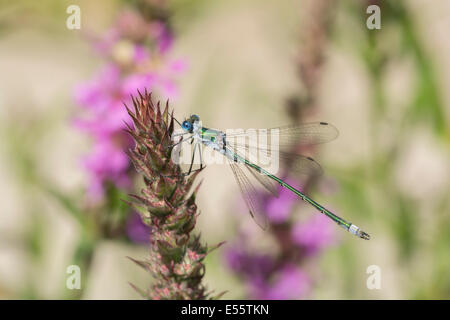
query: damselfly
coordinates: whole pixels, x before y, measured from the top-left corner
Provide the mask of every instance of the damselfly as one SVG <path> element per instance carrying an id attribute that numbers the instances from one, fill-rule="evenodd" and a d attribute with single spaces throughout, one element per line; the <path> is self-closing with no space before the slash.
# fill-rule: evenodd
<path id="1" fill-rule="evenodd" d="M 266 142 L 263 146 L 256 144 L 251 145 L 252 139 L 237 139 L 242 137 L 251 138 L 249 133 L 238 133 L 228 134 L 223 131 L 203 127 L 197 115 L 192 115 L 186 120 L 179 124 L 183 130 L 173 134 L 173 138 L 178 137 L 182 138 L 171 146 L 180 146 L 185 143 L 190 144 L 192 148 L 191 159 L 184 174 L 188 175 L 205 167 L 202 158 L 202 147 L 204 146 L 221 154 L 228 162 L 241 191 L 244 200 L 252 217 L 258 225 L 264 229 L 267 227 L 267 218 L 259 200 L 257 190 L 251 181 L 251 177 L 255 178 L 262 186 L 274 196 L 278 196 L 277 185 L 287 188 L 305 202 L 311 205 L 323 214 L 351 233 L 365 240 L 369 240 L 370 236 L 355 225 L 343 219 L 321 205 L 293 186 L 256 163 L 250 160 L 249 154 L 255 153 L 269 155 L 274 152 Z M 276 152 L 279 156 L 290 160 L 290 170 L 303 173 L 319 173 L 321 169 L 320 165 L 310 157 L 301 156 L 295 152 L 286 152 L 286 149 L 293 146 L 307 146 L 331 141 L 338 136 L 338 130 L 333 126 L 325 122 L 310 123 L 267 129 L 266 133 L 276 131 Z M 194 163 L 198 160 L 197 168 Z"/>

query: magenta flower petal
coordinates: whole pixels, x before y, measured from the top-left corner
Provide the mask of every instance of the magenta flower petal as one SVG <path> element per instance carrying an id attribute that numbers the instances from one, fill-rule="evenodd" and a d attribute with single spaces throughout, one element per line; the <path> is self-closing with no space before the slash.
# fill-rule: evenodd
<path id="1" fill-rule="evenodd" d="M 251 254 L 240 249 L 235 247 L 234 247 L 227 250 L 225 254 L 226 262 L 230 268 L 236 272 L 242 273 L 246 277 L 253 277 L 264 279 L 270 271 L 273 266 L 273 261 L 271 257 L 267 255 L 259 254 Z"/>
<path id="2" fill-rule="evenodd" d="M 139 214 L 135 212 L 133 212 L 129 217 L 127 221 L 126 230 L 126 232 L 130 240 L 136 243 L 147 243 L 149 242 L 150 234 L 150 227 L 144 224 Z"/>
<path id="3" fill-rule="evenodd" d="M 168 51 L 172 46 L 173 40 L 173 36 L 171 32 L 167 28 L 164 24 L 156 22 L 151 25 L 153 33 L 157 40 L 159 52 L 160 54 L 164 54 L 168 52 Z"/>
<path id="4" fill-rule="evenodd" d="M 115 147 L 107 140 L 103 140 L 94 146 L 94 149 L 92 153 L 85 157 L 83 164 L 90 174 L 90 184 L 89 191 L 91 198 L 98 199 L 103 193 L 102 182 L 108 180 L 117 184 L 126 185 L 128 180 L 124 178 L 123 172 L 128 168 L 129 164 L 128 157 L 122 150 Z"/>
<path id="5" fill-rule="evenodd" d="M 283 187 L 279 187 L 279 194 L 278 198 L 273 197 L 269 198 L 265 205 L 265 209 L 267 216 L 271 222 L 276 223 L 282 223 L 288 220 L 294 205 L 299 199 L 296 195 L 289 190 Z M 297 188 L 299 188 L 298 184 L 294 181 L 287 179 L 288 183 Z"/>
<path id="6" fill-rule="evenodd" d="M 281 269 L 275 280 L 271 285 L 266 287 L 263 291 L 259 290 L 254 292 L 256 299 L 277 300 L 298 299 L 302 298 L 309 292 L 310 286 L 310 281 L 308 276 L 303 272 L 291 264 Z M 260 286 L 256 287 L 260 289 Z"/>
<path id="7" fill-rule="evenodd" d="M 149 59 L 149 55 L 148 51 L 144 46 L 140 45 L 136 45 L 134 49 L 134 62 L 138 64 L 142 63 L 148 60 Z"/>
<path id="8" fill-rule="evenodd" d="M 187 65 L 186 61 L 179 59 L 177 60 L 175 60 L 170 63 L 169 62 L 168 68 L 169 72 L 173 74 L 177 74 L 186 71 L 187 67 Z"/>
<path id="9" fill-rule="evenodd" d="M 150 73 L 144 74 L 134 74 L 127 77 L 123 80 L 122 89 L 122 95 L 128 97 L 132 94 L 135 94 L 137 90 L 144 92 L 145 89 L 150 90 L 153 86 L 155 82 L 155 75 Z"/>
<path id="10" fill-rule="evenodd" d="M 124 122 L 131 125 L 131 120 L 122 104 L 130 105 L 130 94 L 135 95 L 137 91 L 155 91 L 163 94 L 164 98 L 173 98 L 177 93 L 176 86 L 172 78 L 184 69 L 184 64 L 180 59 L 172 63 L 165 55 L 172 45 L 173 35 L 163 22 L 157 21 L 150 22 L 142 16 L 139 12 L 131 10 L 124 10 L 119 15 L 114 26 L 100 39 L 90 38 L 93 42 L 94 48 L 105 59 L 105 64 L 93 78 L 77 86 L 74 91 L 74 100 L 77 104 L 85 109 L 85 113 L 78 115 L 73 121 L 74 127 L 88 134 L 94 142 L 93 151 L 84 158 L 84 165 L 90 176 L 90 182 L 89 193 L 97 197 L 101 196 L 103 190 L 102 185 L 107 181 L 112 182 L 119 187 L 130 184 L 128 174 L 129 161 L 123 150 L 128 150 L 133 144 L 131 139 L 125 139 L 120 135 L 125 127 Z M 132 58 L 127 64 L 120 64 L 113 53 L 118 42 L 132 43 L 134 50 Z"/>
<path id="11" fill-rule="evenodd" d="M 75 89 L 74 98 L 76 103 L 89 109 L 106 110 L 113 100 L 111 96 L 117 89 L 118 85 L 117 85 L 119 77 L 119 69 L 113 65 L 107 65 L 95 78 L 86 83 L 78 85 Z"/>
<path id="12" fill-rule="evenodd" d="M 292 231 L 292 238 L 294 242 L 299 246 L 305 249 L 307 254 L 314 254 L 325 247 L 335 243 L 334 224 L 325 216 L 321 215 L 317 215 L 306 222 L 296 224 Z"/>
<path id="13" fill-rule="evenodd" d="M 112 29 L 108 31 L 107 31 L 105 35 L 103 35 L 102 39 L 98 40 L 93 43 L 94 50 L 100 55 L 105 57 L 109 55 L 113 47 L 120 39 L 120 34 L 117 29 Z"/>
<path id="14" fill-rule="evenodd" d="M 178 91 L 174 82 L 170 80 L 166 79 L 162 79 L 160 82 L 160 86 L 162 87 L 163 93 L 166 97 L 172 98 L 176 98 L 178 95 Z"/>

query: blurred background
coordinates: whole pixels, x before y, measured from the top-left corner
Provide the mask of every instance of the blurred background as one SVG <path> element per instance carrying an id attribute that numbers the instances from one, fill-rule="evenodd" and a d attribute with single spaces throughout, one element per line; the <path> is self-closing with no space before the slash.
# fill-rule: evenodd
<path id="1" fill-rule="evenodd" d="M 213 165 L 201 173 L 202 184 L 197 202 L 201 214 L 196 227 L 205 243 L 228 242 L 207 256 L 205 281 L 209 289 L 226 293 L 226 299 L 266 298 L 285 299 L 449 299 L 450 295 L 450 90 L 450 44 L 448 40 L 450 1 L 409 0 L 405 1 L 271 1 L 246 0 L 90 1 L 0 1 L 0 289 L 0 299 L 136 299 L 140 296 L 127 284 L 131 282 L 145 289 L 153 279 L 126 258 L 146 259 L 146 229 L 120 199 L 139 188 L 140 179 L 129 166 L 121 148 L 128 144 L 116 136 L 122 124 L 118 106 L 138 87 L 149 87 L 163 102 L 168 98 L 179 120 L 193 113 L 200 115 L 205 125 L 215 128 L 264 128 L 299 122 L 328 121 L 341 131 L 337 140 L 306 151 L 322 164 L 324 175 L 308 184 L 308 193 L 319 202 L 373 235 L 370 241 L 359 240 L 327 221 L 314 221 L 318 214 L 311 208 L 297 203 L 288 208 L 288 217 L 272 219 L 272 231 L 260 231 L 244 210 L 230 169 Z M 66 289 L 67 266 L 80 265 L 82 283 L 80 291 Z M 381 30 L 368 30 L 366 8 L 374 3 L 381 7 Z M 75 4 L 81 9 L 81 29 L 72 31 L 66 25 L 68 6 Z M 269 272 L 242 268 L 262 258 L 280 262 L 282 266 Z M 286 257 L 281 235 L 289 234 L 303 253 Z M 368 289 L 368 267 L 375 265 L 381 273 L 380 288 Z M 316 233 L 305 235 L 302 225 L 316 225 Z M 262 284 L 253 280 L 254 272 L 266 275 Z"/>

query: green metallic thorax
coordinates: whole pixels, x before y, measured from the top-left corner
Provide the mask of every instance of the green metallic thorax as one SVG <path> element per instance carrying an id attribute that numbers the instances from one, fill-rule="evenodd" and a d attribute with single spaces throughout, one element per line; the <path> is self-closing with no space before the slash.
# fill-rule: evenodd
<path id="1" fill-rule="evenodd" d="M 201 136 L 203 139 L 207 139 L 211 141 L 212 142 L 216 142 L 216 140 L 217 136 L 222 132 L 217 130 L 207 128 L 205 127 L 200 128 Z"/>

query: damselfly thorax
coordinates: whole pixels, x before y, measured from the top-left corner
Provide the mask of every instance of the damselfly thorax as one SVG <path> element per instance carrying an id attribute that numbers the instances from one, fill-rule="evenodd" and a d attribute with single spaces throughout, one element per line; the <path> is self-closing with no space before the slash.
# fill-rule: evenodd
<path id="1" fill-rule="evenodd" d="M 193 134 L 194 142 L 202 144 L 215 150 L 220 152 L 220 153 L 224 154 L 226 149 L 226 134 L 221 131 L 200 126 L 194 122 L 194 127 Z"/>
<path id="2" fill-rule="evenodd" d="M 227 143 L 226 133 L 222 131 L 208 128 L 204 127 L 199 127 L 197 130 L 198 134 L 196 136 L 195 140 L 201 143 L 205 146 L 211 148 L 216 151 L 220 153 L 228 159 L 234 162 L 244 163 L 244 159 L 237 156 L 236 151 L 231 145 Z"/>

